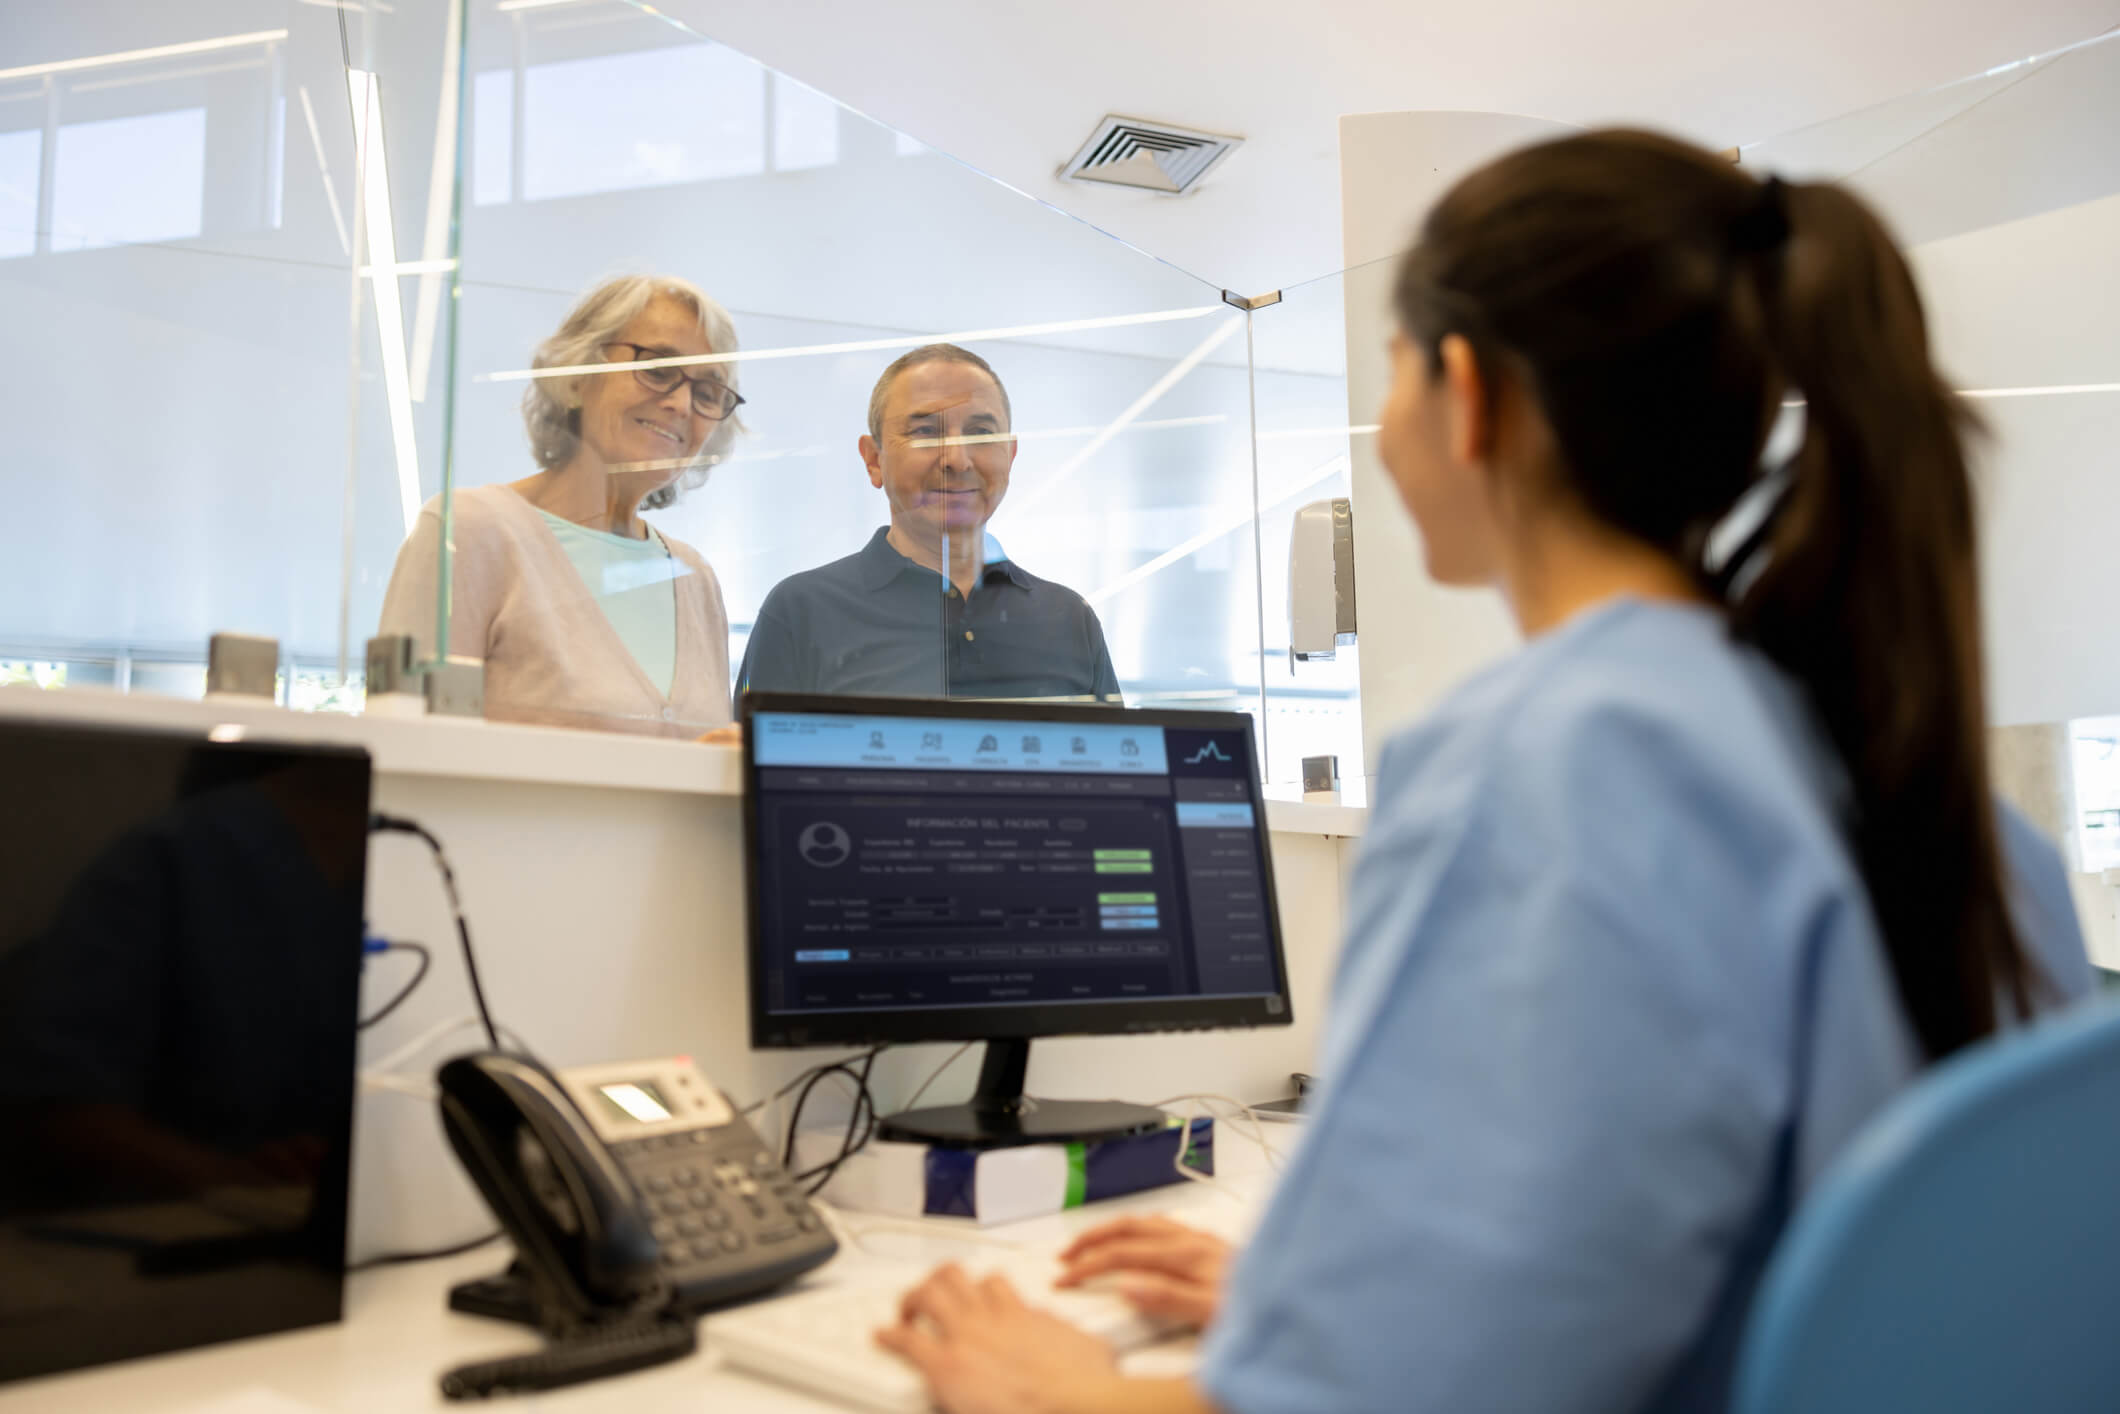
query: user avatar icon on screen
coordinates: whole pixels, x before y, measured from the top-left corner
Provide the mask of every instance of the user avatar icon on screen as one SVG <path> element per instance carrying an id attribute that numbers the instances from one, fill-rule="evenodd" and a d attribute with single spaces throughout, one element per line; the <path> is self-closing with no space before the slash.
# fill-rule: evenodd
<path id="1" fill-rule="evenodd" d="M 797 849 L 806 862 L 817 868 L 832 868 L 844 863 L 851 854 L 851 841 L 847 831 L 832 822 L 818 821 L 804 829 L 797 840 Z"/>

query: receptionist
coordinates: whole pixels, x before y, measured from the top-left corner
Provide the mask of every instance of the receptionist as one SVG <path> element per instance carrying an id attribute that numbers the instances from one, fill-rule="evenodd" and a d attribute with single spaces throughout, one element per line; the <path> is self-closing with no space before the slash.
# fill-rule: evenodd
<path id="1" fill-rule="evenodd" d="M 1927 1063 L 2089 989 L 2089 968 L 2057 851 L 1989 795 L 1967 413 L 1934 370 L 1909 268 L 1867 206 L 1837 185 L 1764 183 L 1712 153 L 1648 134 L 1608 130 L 1520 149 L 1465 178 L 1434 207 L 1397 275 L 1392 380 L 1378 446 L 1438 581 L 1500 591 L 1528 641 L 1392 742 L 1382 761 L 1308 1123 L 1250 1244 L 1219 1279 L 1226 1248 L 1174 1224 L 1117 1223 L 1077 1244 L 1068 1279 L 1115 1271 L 1140 1303 L 1205 1323 L 1198 1373 L 1168 1381 L 1123 1378 L 1105 1348 L 991 1280 L 945 1267 L 911 1292 L 882 1341 L 916 1364 L 949 1414 L 1175 1411 L 1294 1414 L 1723 1410 L 1753 1286 L 1789 1212 L 1848 1138 Z M 1759 479 L 1770 426 L 1787 398 L 1808 401 L 1803 443 L 1759 550 L 1737 564 L 1710 564 L 1707 533 Z"/>
<path id="2" fill-rule="evenodd" d="M 952 344 L 916 348 L 887 367 L 874 387 L 859 451 L 871 485 L 885 491 L 891 520 L 860 551 L 788 578 L 769 592 L 758 614 L 737 682 L 739 692 L 755 689 L 878 695 L 1121 700 L 1098 618 L 1077 592 L 1029 573 L 1004 555 L 986 528 L 1006 493 L 1016 452 L 1008 393 L 986 359 Z"/>
<path id="3" fill-rule="evenodd" d="M 695 286 L 670 276 L 624 276 L 590 290 L 534 353 L 534 368 L 575 369 L 609 363 L 620 368 L 531 379 L 522 410 L 538 472 L 514 482 L 459 488 L 454 494 L 449 653 L 483 658 L 485 714 L 489 719 L 688 736 L 729 724 L 727 620 L 718 580 L 697 550 L 645 522 L 640 512 L 663 508 L 702 483 L 739 428 L 736 363 L 652 364 L 734 352 L 737 338 L 727 311 Z M 424 507 L 395 564 L 379 631 L 414 635 L 427 658 L 433 646 L 442 522 L 439 497 Z"/>

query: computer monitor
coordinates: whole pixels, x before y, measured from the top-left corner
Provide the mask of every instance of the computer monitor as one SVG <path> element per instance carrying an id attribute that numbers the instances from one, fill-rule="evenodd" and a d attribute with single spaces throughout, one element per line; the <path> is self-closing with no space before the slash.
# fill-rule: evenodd
<path id="1" fill-rule="evenodd" d="M 0 772 L 10 803 L 0 814 L 0 1381 L 337 1319 L 341 1315 L 370 770 L 358 748 L 209 741 L 207 734 L 84 726 L 0 718 Z"/>
<path id="2" fill-rule="evenodd" d="M 882 1122 L 883 1136 L 970 1148 L 1114 1136 L 1161 1127 L 1160 1112 L 1116 1102 L 1023 1102 L 1022 1083 L 1032 1037 L 1281 1025 L 1292 1020 L 1251 724 L 1244 714 L 1009 703 L 752 694 L 745 699 L 752 1044 L 758 1048 L 964 1040 L 989 1043 L 973 1101 L 894 1116 Z"/>

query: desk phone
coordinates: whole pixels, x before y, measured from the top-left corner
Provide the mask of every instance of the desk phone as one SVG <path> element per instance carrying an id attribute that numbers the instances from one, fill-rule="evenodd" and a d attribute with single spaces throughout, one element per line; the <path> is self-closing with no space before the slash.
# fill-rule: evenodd
<path id="1" fill-rule="evenodd" d="M 837 1245 L 803 1194 L 759 1136 L 686 1056 L 657 1060 L 581 1067 L 557 1072 L 562 1086 L 633 1183 L 660 1251 L 660 1263 L 680 1305 L 697 1312 L 794 1279 L 833 1256 Z"/>
<path id="2" fill-rule="evenodd" d="M 517 1248 L 518 1260 L 505 1274 L 454 1288 L 449 1303 L 457 1310 L 540 1325 L 557 1336 L 649 1310 L 686 1316 L 784 1284 L 830 1258 L 838 1247 L 821 1220 L 757 1134 L 686 1056 L 550 1071 L 528 1056 L 486 1051 L 449 1061 L 440 1072 L 442 1112 L 449 1140 Z"/>

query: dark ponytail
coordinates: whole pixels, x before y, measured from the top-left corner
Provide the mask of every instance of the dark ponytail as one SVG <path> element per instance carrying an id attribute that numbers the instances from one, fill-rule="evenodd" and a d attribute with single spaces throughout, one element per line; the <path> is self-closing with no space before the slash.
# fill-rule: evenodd
<path id="1" fill-rule="evenodd" d="M 1488 363 L 1522 376 L 1557 434 L 1565 488 L 1595 517 L 1680 559 L 1709 587 L 1724 583 L 1704 561 L 1709 532 L 1758 478 L 1760 455 L 1784 398 L 1803 400 L 1804 437 L 1779 505 L 1729 607 L 1731 626 L 1800 681 L 1849 774 L 1855 799 L 1849 834 L 1910 1020 L 1928 1054 L 1939 1057 L 1996 1029 L 1998 1000 L 2026 1012 L 2033 976 L 2011 921 L 1986 760 L 1973 498 L 1963 444 L 1973 420 L 1930 365 L 1924 317 L 1910 272 L 1879 220 L 1856 197 L 1833 185 L 1760 184 L 1712 154 L 1647 133 L 1612 131 L 1574 137 L 1517 151 L 1466 178 L 1435 207 L 1399 273 L 1397 311 L 1410 336 L 1434 353 L 1447 333 L 1464 335 Z"/>

